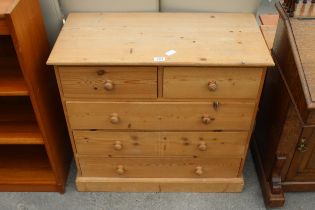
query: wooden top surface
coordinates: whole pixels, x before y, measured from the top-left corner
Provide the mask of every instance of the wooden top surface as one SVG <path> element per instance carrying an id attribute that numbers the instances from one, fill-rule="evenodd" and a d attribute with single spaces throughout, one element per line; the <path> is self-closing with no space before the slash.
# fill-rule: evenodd
<path id="1" fill-rule="evenodd" d="M 19 1 L 20 0 L 0 0 L 0 18 L 2 17 L 6 14 L 10 13 L 15 6 Z"/>
<path id="2" fill-rule="evenodd" d="M 290 19 L 292 29 L 295 39 L 295 43 L 296 43 L 300 59 L 303 69 L 307 87 L 308 91 L 310 95 L 313 106 L 315 102 L 315 20 L 306 20 Z"/>
<path id="3" fill-rule="evenodd" d="M 255 18 L 252 14 L 190 13 L 74 13 L 69 15 L 65 25 L 62 30 L 47 63 L 54 65 L 145 65 L 178 66 L 182 65 L 189 66 L 269 66 L 273 65 L 273 61 L 256 22 Z"/>
<path id="4" fill-rule="evenodd" d="M 274 15 L 267 14 L 263 14 L 259 16 L 259 17 L 262 23 L 261 28 L 262 33 L 265 40 L 269 49 L 271 50 L 272 49 L 276 33 L 277 26 L 279 18 L 279 16 L 278 14 Z"/>

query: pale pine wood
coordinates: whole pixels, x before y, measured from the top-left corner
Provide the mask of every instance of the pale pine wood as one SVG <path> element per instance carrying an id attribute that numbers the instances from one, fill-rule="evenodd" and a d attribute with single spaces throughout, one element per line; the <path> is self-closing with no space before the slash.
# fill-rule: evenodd
<path id="1" fill-rule="evenodd" d="M 66 23 L 58 38 L 47 64 L 56 65 L 159 65 L 194 66 L 269 66 L 273 65 L 273 61 L 265 44 L 253 14 L 193 13 L 75 13 L 69 15 Z M 154 57 L 165 57 L 165 61 L 161 62 L 154 62 Z M 168 56 L 164 54 L 170 50 L 175 50 L 176 54 Z"/>
<path id="2" fill-rule="evenodd" d="M 64 96 L 70 98 L 80 97 L 83 98 L 157 98 L 157 67 L 107 67 L 101 66 L 99 67 L 59 67 L 59 71 L 62 89 Z M 113 90 L 106 90 L 104 86 L 107 80 L 113 81 Z"/>
<path id="3" fill-rule="evenodd" d="M 272 49 L 276 33 L 277 25 L 262 25 L 261 28 L 261 30 L 267 45 L 270 50 Z"/>
<path id="4" fill-rule="evenodd" d="M 220 191 L 241 191 L 243 187 L 242 171 L 256 112 L 265 75 L 265 67 L 273 63 L 253 17 L 246 14 L 110 14 L 71 14 L 47 63 L 55 65 L 56 73 L 78 168 L 77 186 L 80 191 L 188 191 L 199 192 Z M 97 68 L 107 68 L 114 69 L 111 74 L 116 74 L 118 80 L 123 80 L 126 88 L 110 97 L 93 93 L 95 84 L 103 85 L 108 89 L 113 90 L 113 79 L 106 78 L 112 82 L 103 83 L 107 74 L 95 75 Z M 144 72 L 132 72 L 132 69 L 146 67 L 154 70 L 155 84 L 151 86 L 154 91 L 154 97 L 146 97 L 148 89 L 144 87 L 137 89 L 128 86 L 137 82 L 146 82 Z M 209 94 L 209 76 L 215 78 L 217 90 Z M 153 62 L 155 56 L 165 56 L 165 61 Z M 175 54 L 168 56 L 164 54 L 169 50 L 176 50 Z M 63 81 L 75 86 L 65 89 Z M 215 86 L 211 82 L 210 89 Z M 91 92 L 86 92 L 86 86 Z"/>
<path id="5" fill-rule="evenodd" d="M 163 91 L 164 75 L 164 68 L 162 67 L 158 67 L 158 99 L 163 99 Z"/>
<path id="6" fill-rule="evenodd" d="M 102 155 L 110 157 L 126 157 L 165 156 L 213 157 L 243 157 L 243 155 L 248 134 L 247 132 L 166 132 L 116 132 L 94 131 L 80 131 L 74 130 L 73 133 L 76 147 L 78 155 Z M 203 151 L 199 147 L 205 144 L 207 148 Z M 120 150 L 115 149 L 115 145 L 122 145 Z"/>
<path id="7" fill-rule="evenodd" d="M 95 177 L 87 177 L 77 176 L 76 181 L 77 190 L 83 192 L 97 191 L 101 192 L 105 191 L 112 192 L 112 191 L 117 192 L 241 192 L 244 187 L 244 181 L 243 177 L 237 178 L 204 178 L 200 179 L 188 178 L 117 178 Z"/>
<path id="8" fill-rule="evenodd" d="M 187 156 L 204 158 L 209 157 L 237 157 L 242 158 L 243 156 L 246 144 L 247 132 L 162 132 L 160 135 L 160 140 L 163 142 L 161 150 L 161 154 L 164 156 Z M 199 147 L 205 143 L 206 148 L 203 152 Z"/>
<path id="9" fill-rule="evenodd" d="M 66 101 L 66 105 L 71 129 L 127 129 L 132 130 L 136 129 L 145 130 L 228 130 L 248 130 L 250 127 L 255 106 L 255 103 L 243 103 L 227 101 L 220 102 L 220 108 L 217 110 L 214 109 L 211 102 L 110 102 Z M 117 124 L 113 124 L 110 119 L 113 113 L 118 114 L 120 120 Z M 209 115 L 210 123 L 205 125 L 202 120 L 203 115 Z"/>
<path id="10" fill-rule="evenodd" d="M 102 155 L 110 157 L 152 156 L 158 156 L 160 151 L 160 145 L 159 138 L 160 134 L 157 132 L 115 132 L 93 131 L 88 131 L 74 130 L 73 133 L 75 143 L 78 155 Z M 122 150 L 116 150 L 114 147 L 118 140 L 122 146 Z"/>
<path id="11" fill-rule="evenodd" d="M 44 144 L 42 136 L 38 126 L 36 122 L 0 122 L 0 145 L 5 144 L 11 144 L 9 145 L 16 144 L 21 144 L 21 145 L 25 144 L 29 145 L 30 144 Z"/>
<path id="12" fill-rule="evenodd" d="M 99 156 L 78 156 L 80 165 L 82 172 L 82 176 L 91 177 L 113 177 L 136 178 L 232 178 L 237 176 L 241 162 L 241 158 L 210 158 L 206 159 L 186 158 L 106 158 Z M 117 169 L 119 166 L 123 167 L 124 172 L 121 174 L 117 173 Z M 196 174 L 196 167 L 202 167 L 202 174 Z"/>
<path id="13" fill-rule="evenodd" d="M 255 99 L 259 96 L 258 91 L 262 75 L 263 68 L 216 68 L 194 67 L 165 67 L 164 70 L 163 94 L 165 98 L 236 98 Z M 217 90 L 211 91 L 208 88 L 208 82 L 215 82 L 217 86 Z"/>
<path id="14" fill-rule="evenodd" d="M 58 87 L 60 96 L 63 109 L 66 120 L 67 127 L 70 139 L 70 141 L 73 152 L 75 154 L 77 153 L 77 151 L 75 143 L 73 134 L 73 130 L 71 129 L 69 120 L 68 113 L 66 107 L 66 101 L 63 94 L 60 77 L 58 69 L 57 65 L 56 67 L 55 65 L 54 70 Z M 78 161 L 78 160 L 75 155 L 74 155 L 74 160 L 76 164 L 77 172 L 80 176 L 81 174 L 81 170 L 80 165 Z"/>
<path id="15" fill-rule="evenodd" d="M 10 33 L 10 32 L 5 19 L 4 20 L 4 16 L 3 19 L 0 14 L 0 35 L 9 35 Z"/>

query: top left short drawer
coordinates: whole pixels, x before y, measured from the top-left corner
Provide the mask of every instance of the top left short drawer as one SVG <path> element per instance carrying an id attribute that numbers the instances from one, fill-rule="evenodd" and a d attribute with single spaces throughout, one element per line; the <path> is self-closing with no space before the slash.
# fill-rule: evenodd
<path id="1" fill-rule="evenodd" d="M 146 98 L 157 98 L 157 67 L 78 67 L 58 67 L 57 69 L 63 96 L 69 98 L 109 98 L 133 98 L 137 99 Z"/>

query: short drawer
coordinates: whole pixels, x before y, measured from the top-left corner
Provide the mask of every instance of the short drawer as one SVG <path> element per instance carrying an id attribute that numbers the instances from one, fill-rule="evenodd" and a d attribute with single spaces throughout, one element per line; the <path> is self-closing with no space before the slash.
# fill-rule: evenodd
<path id="1" fill-rule="evenodd" d="M 210 157 L 238 157 L 240 158 L 244 156 L 245 149 L 247 144 L 248 132 L 162 132 L 160 136 L 162 143 L 163 148 L 161 148 L 162 154 L 165 156 L 188 156 L 197 158 L 201 157 L 205 158 Z"/>
<path id="2" fill-rule="evenodd" d="M 77 130 L 73 131 L 77 152 L 80 155 L 101 155 L 109 157 L 156 156 L 167 156 L 171 157 L 175 156 L 196 157 L 241 157 L 244 155 L 246 142 L 248 137 L 248 132 L 118 132 L 96 131 L 84 131 Z"/>
<path id="3" fill-rule="evenodd" d="M 200 159 L 194 158 L 120 158 L 112 158 L 84 156 L 79 156 L 79 162 L 82 173 L 82 176 L 99 177 L 114 177 L 137 178 L 231 178 L 237 176 L 241 163 L 241 159 L 225 158 Z"/>
<path id="4" fill-rule="evenodd" d="M 77 151 L 78 155 L 101 155 L 111 157 L 141 156 L 158 156 L 160 151 L 159 132 L 118 132 L 96 131 L 78 131 L 74 130 L 73 133 Z"/>
<path id="5" fill-rule="evenodd" d="M 258 97 L 259 89 L 263 76 L 263 69 L 259 68 L 225 68 L 191 67 L 166 67 L 164 70 L 163 96 L 166 98 L 219 98 L 237 99 L 235 98 L 244 99 L 255 99 Z"/>
<path id="6" fill-rule="evenodd" d="M 255 107 L 255 103 L 229 102 L 152 102 L 109 102 L 67 101 L 66 103 L 68 118 L 72 129 L 117 129 L 140 130 L 217 130 L 249 130 Z"/>
<path id="7" fill-rule="evenodd" d="M 157 98 L 157 67 L 58 67 L 59 76 L 63 94 L 65 97 L 74 98 L 78 97 L 83 98 Z"/>

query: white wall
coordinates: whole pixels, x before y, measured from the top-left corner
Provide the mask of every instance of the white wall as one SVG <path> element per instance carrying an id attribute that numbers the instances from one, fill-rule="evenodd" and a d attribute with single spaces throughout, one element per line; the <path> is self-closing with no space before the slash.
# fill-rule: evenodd
<path id="1" fill-rule="evenodd" d="M 51 46 L 52 46 L 56 39 L 62 26 L 62 22 L 63 16 L 60 10 L 58 0 L 40 0 L 41 7 L 42 9 L 42 13 L 44 17 L 45 25 L 49 41 Z"/>
<path id="2" fill-rule="evenodd" d="M 262 0 L 160 0 L 160 7 L 162 12 L 227 12 L 256 13 L 257 10 Z"/>
<path id="3" fill-rule="evenodd" d="M 159 0 L 59 0 L 62 10 L 66 15 L 70 12 L 101 12 L 99 11 L 108 12 L 158 12 L 159 10 Z"/>

